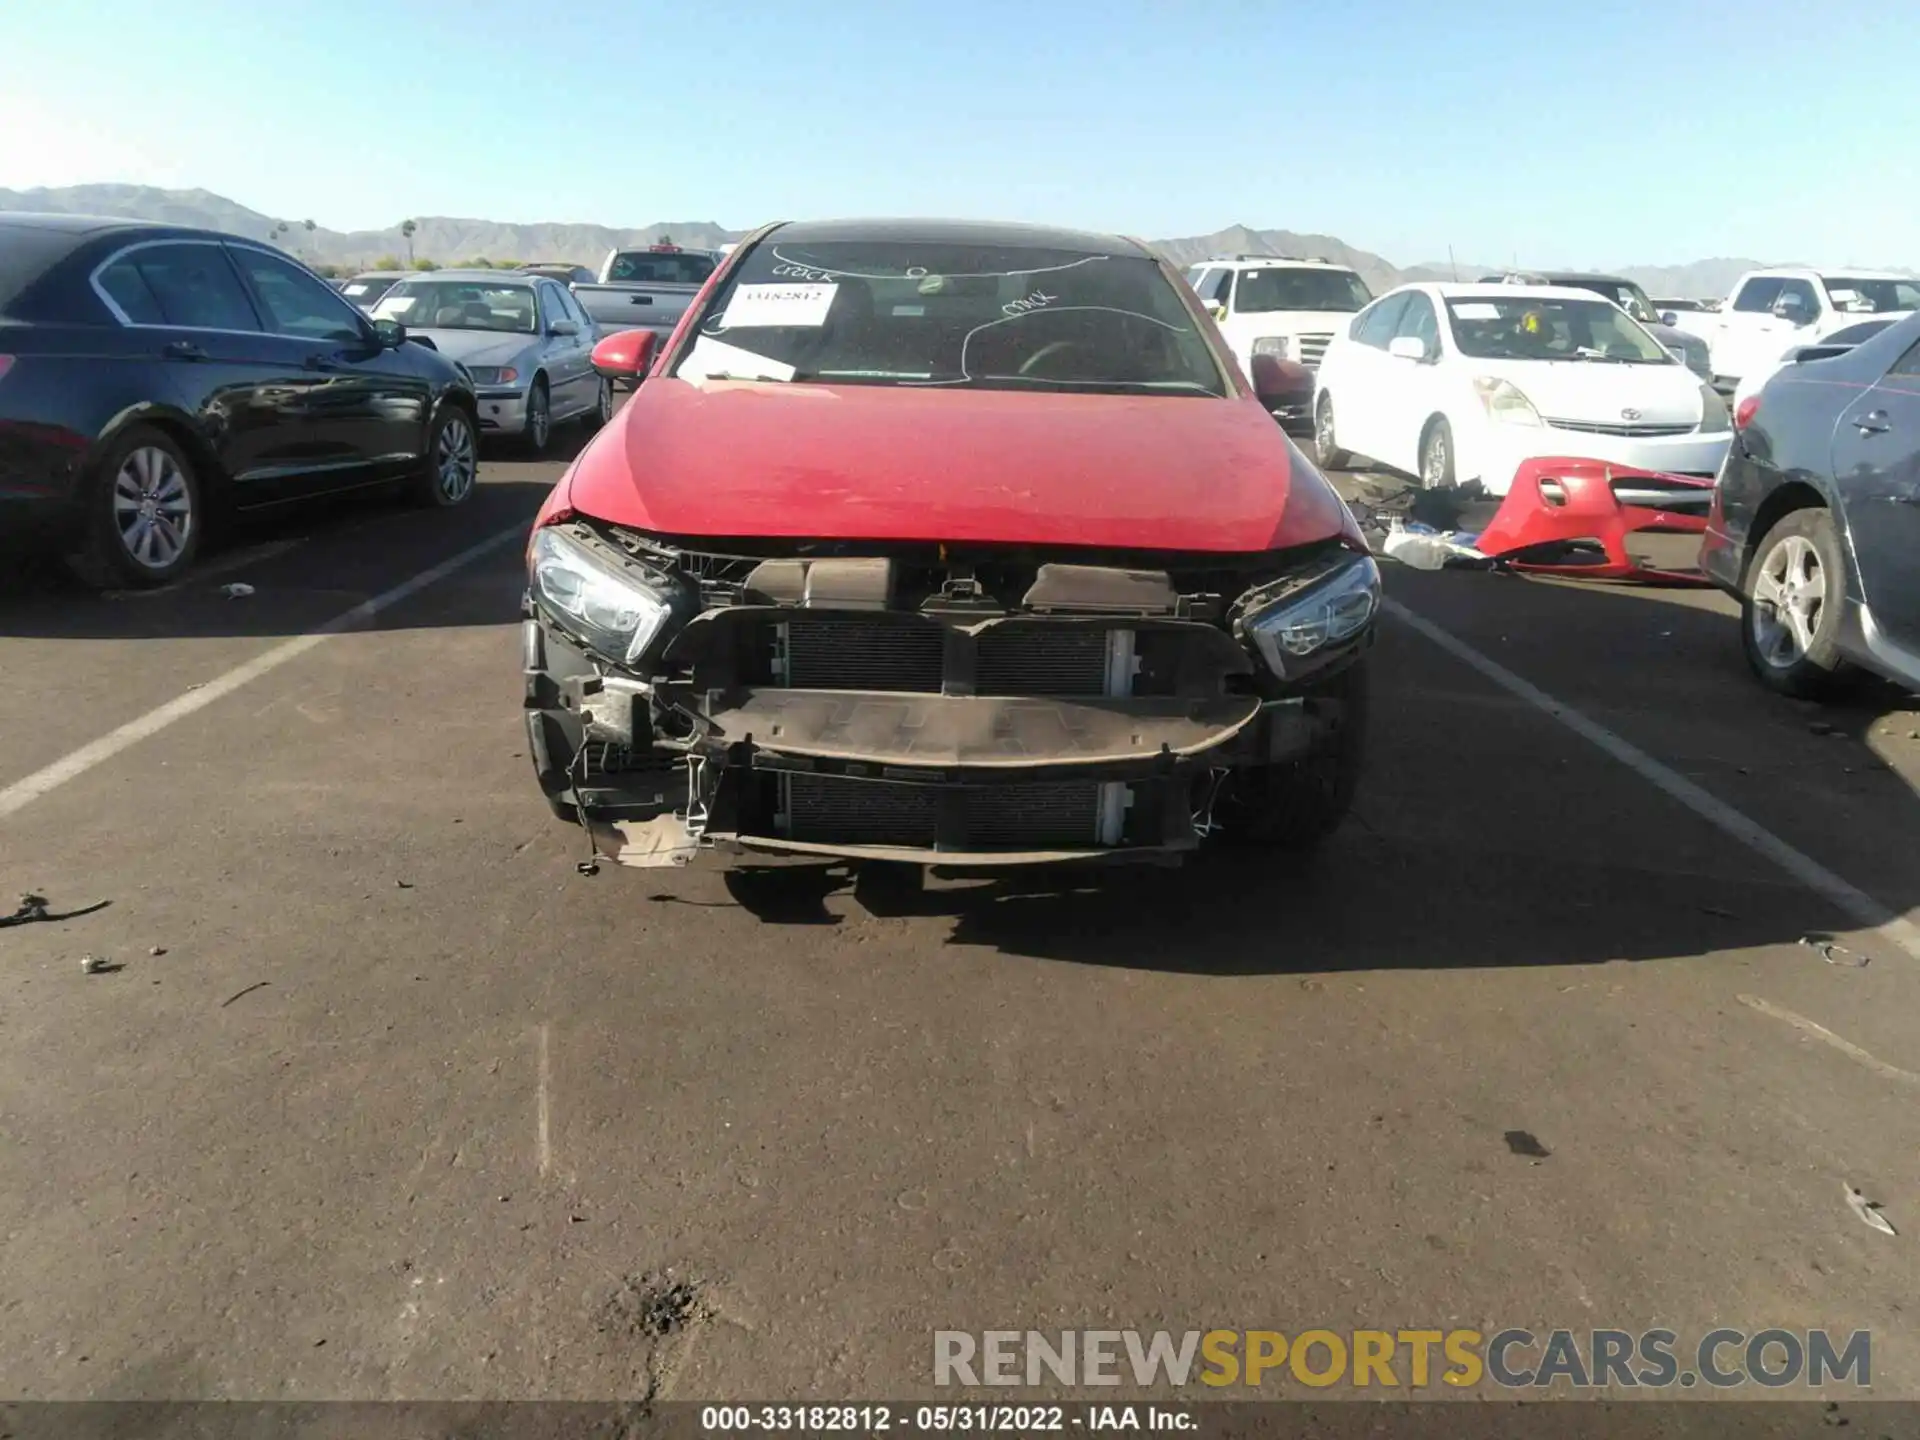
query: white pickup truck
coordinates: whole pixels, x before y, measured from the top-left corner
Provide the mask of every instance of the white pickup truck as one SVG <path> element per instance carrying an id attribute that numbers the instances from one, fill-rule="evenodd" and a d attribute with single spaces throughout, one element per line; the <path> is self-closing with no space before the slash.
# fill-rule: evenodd
<path id="1" fill-rule="evenodd" d="M 1788 348 L 1818 343 L 1825 335 L 1869 316 L 1903 315 L 1920 307 L 1920 278 L 1891 273 L 1841 269 L 1775 268 L 1743 274 L 1707 331 L 1714 382 L 1723 392 L 1733 392 L 1747 373 L 1773 366 Z"/>

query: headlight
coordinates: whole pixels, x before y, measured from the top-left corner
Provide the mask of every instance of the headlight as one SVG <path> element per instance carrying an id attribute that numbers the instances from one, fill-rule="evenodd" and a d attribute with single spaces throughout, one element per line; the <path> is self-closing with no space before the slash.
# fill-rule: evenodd
<path id="1" fill-rule="evenodd" d="M 640 658 L 658 635 L 673 609 L 668 595 L 615 562 L 551 527 L 536 532 L 531 548 L 530 579 L 534 594 L 561 615 L 594 650 L 629 663 Z"/>
<path id="2" fill-rule="evenodd" d="M 1729 413 L 1725 402 L 1709 384 L 1701 383 L 1700 390 L 1702 405 L 1702 418 L 1698 428 L 1700 434 L 1713 434 L 1728 432 L 1731 427 Z"/>
<path id="3" fill-rule="evenodd" d="M 1251 351 L 1253 355 L 1269 354 L 1281 359 L 1289 359 L 1291 355 L 1292 336 L 1280 336 L 1278 337 L 1262 337 L 1254 340 Z"/>
<path id="4" fill-rule="evenodd" d="M 1371 555 L 1357 555 L 1325 578 L 1297 593 L 1289 595 L 1243 617 L 1239 626 L 1242 636 L 1253 643 L 1275 675 L 1285 678 L 1300 668 L 1299 661 L 1329 645 L 1349 639 L 1361 632 L 1374 616 L 1381 594 L 1381 574 Z"/>
<path id="5" fill-rule="evenodd" d="M 477 385 L 513 384 L 519 377 L 519 372 L 513 367 L 468 367 L 471 375 Z"/>
<path id="6" fill-rule="evenodd" d="M 1477 377 L 1472 381 L 1474 390 L 1490 419 L 1504 423 L 1537 427 L 1542 424 L 1539 414 L 1527 397 L 1509 381 L 1495 377 Z"/>

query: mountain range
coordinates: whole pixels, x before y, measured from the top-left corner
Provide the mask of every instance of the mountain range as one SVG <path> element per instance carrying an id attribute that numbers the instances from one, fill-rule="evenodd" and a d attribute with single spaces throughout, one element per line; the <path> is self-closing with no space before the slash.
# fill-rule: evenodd
<path id="1" fill-rule="evenodd" d="M 484 257 L 496 261 L 567 261 L 595 266 L 607 251 L 670 241 L 691 248 L 714 248 L 747 234 L 709 221 L 672 222 L 627 229 L 580 223 L 521 224 L 438 216 L 415 216 L 410 244 L 399 223 L 381 230 L 336 231 L 304 219 L 285 220 L 260 213 L 213 192 L 117 184 L 89 184 L 15 191 L 0 188 L 0 211 L 43 211 L 110 216 L 212 228 L 276 244 L 314 265 L 365 266 L 386 257 L 431 259 L 445 266 Z M 1403 268 L 1331 236 L 1235 225 L 1214 233 L 1152 242 L 1179 266 L 1220 254 L 1263 254 L 1321 258 L 1353 268 L 1376 293 L 1402 282 L 1425 279 L 1471 279 L 1508 268 L 1500 264 L 1425 262 Z M 1714 257 L 1680 265 L 1623 264 L 1610 272 L 1636 281 L 1655 297 L 1723 297 L 1743 271 L 1798 261 Z"/>

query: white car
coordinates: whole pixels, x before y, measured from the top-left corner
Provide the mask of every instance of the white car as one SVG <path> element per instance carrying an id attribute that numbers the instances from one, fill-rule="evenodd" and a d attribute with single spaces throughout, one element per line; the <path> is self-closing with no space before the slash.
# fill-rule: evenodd
<path id="1" fill-rule="evenodd" d="M 1709 334 L 1713 373 L 1722 390 L 1734 390 L 1750 369 L 1766 367 L 1788 347 L 1821 343 L 1826 335 L 1871 315 L 1901 317 L 1920 307 L 1920 279 L 1893 273 L 1838 269 L 1818 270 L 1786 267 L 1746 273 L 1735 285 Z"/>
<path id="2" fill-rule="evenodd" d="M 1492 495 L 1505 495 L 1522 460 L 1546 457 L 1588 458 L 1668 473 L 1713 478 L 1728 448 L 1732 429 L 1726 403 L 1620 307 L 1586 290 L 1421 282 L 1399 287 L 1368 306 L 1327 349 L 1316 376 L 1314 443 L 1321 468 L 1344 468 L 1350 453 L 1418 477 L 1426 487 L 1478 484 Z"/>
<path id="3" fill-rule="evenodd" d="M 1324 261 L 1245 255 L 1212 259 L 1189 267 L 1185 276 L 1214 317 L 1243 371 L 1250 372 L 1254 354 L 1269 354 L 1315 368 L 1330 341 L 1373 296 L 1356 271 Z"/>
<path id="4" fill-rule="evenodd" d="M 1768 364 L 1752 369 L 1740 379 L 1732 403 L 1736 414 L 1742 402 L 1759 394 L 1771 376 L 1787 366 L 1804 358 L 1820 358 L 1840 354 L 1898 322 L 1901 316 L 1890 315 L 1860 321 L 1831 332 L 1814 341 L 1797 342 Z"/>

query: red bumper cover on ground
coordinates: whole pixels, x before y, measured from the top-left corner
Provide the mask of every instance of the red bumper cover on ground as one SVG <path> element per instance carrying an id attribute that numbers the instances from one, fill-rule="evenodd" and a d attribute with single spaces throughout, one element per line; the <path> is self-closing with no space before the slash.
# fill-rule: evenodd
<path id="1" fill-rule="evenodd" d="M 1708 584 L 1699 571 L 1661 568 L 1629 553 L 1626 537 L 1635 533 L 1703 534 L 1714 483 L 1701 478 L 1660 473 L 1598 461 L 1572 458 L 1544 458 L 1522 462 L 1504 502 L 1474 542 L 1477 551 L 1511 568 L 1532 573 L 1670 584 Z"/>

